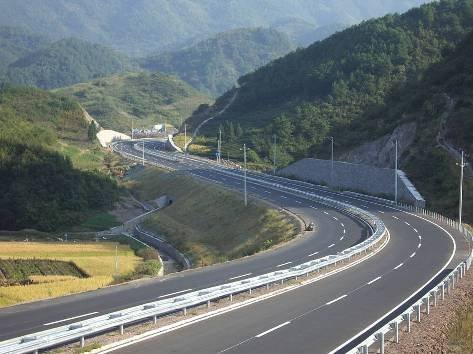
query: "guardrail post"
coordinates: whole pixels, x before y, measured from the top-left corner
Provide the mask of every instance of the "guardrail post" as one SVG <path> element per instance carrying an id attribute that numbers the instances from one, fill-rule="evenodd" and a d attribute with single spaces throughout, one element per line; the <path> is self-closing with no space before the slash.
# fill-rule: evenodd
<path id="1" fill-rule="evenodd" d="M 416 304 L 418 305 L 415 305 L 417 317 L 417 320 L 420 324 L 421 320 L 421 304 Z"/>
<path id="2" fill-rule="evenodd" d="M 426 300 L 426 307 L 427 315 L 431 314 L 430 313 L 430 296 L 428 293 Z"/>
<path id="3" fill-rule="evenodd" d="M 411 315 L 410 313 L 406 313 L 406 314 L 402 316 L 404 317 L 407 323 L 407 332 L 410 333 L 411 329 Z"/>
<path id="4" fill-rule="evenodd" d="M 384 349 L 384 334 L 383 332 L 379 332 L 378 334 L 378 338 L 380 343 L 379 342 L 380 346 L 380 354 L 384 354 L 385 350 Z"/>
<path id="5" fill-rule="evenodd" d="M 186 316 L 187 314 L 187 308 L 183 308 L 183 315 Z"/>
<path id="6" fill-rule="evenodd" d="M 123 324 L 119 326 L 120 335 L 123 335 L 124 333 L 124 325 Z"/>
<path id="7" fill-rule="evenodd" d="M 207 308 L 210 308 L 210 300 L 208 300 L 207 303 Z"/>
<path id="8" fill-rule="evenodd" d="M 455 289 L 455 271 L 452 275 L 452 290 Z"/>
<path id="9" fill-rule="evenodd" d="M 249 292 L 250 296 L 252 293 L 252 289 L 250 287 Z"/>
<path id="10" fill-rule="evenodd" d="M 157 315 L 153 316 L 153 322 L 156 326 L 157 322 L 157 316 L 155 316 Z"/>
<path id="11" fill-rule="evenodd" d="M 442 292 L 441 297 L 442 301 L 444 300 L 445 296 L 445 282 L 442 282 Z"/>
<path id="12" fill-rule="evenodd" d="M 229 299 L 231 303 L 233 300 L 233 294 L 230 294 Z"/>
<path id="13" fill-rule="evenodd" d="M 437 305 L 437 290 L 434 290 L 433 294 L 434 298 L 434 307 L 438 306 Z"/>
<path id="14" fill-rule="evenodd" d="M 269 283 L 267 283 L 266 286 L 266 290 L 269 290 Z"/>
<path id="15" fill-rule="evenodd" d="M 398 322 L 394 322 L 395 339 L 395 342 L 398 343 L 399 343 L 399 324 Z"/>
<path id="16" fill-rule="evenodd" d="M 80 347 L 83 348 L 84 348 L 85 344 L 85 339 L 83 335 L 80 339 Z"/>

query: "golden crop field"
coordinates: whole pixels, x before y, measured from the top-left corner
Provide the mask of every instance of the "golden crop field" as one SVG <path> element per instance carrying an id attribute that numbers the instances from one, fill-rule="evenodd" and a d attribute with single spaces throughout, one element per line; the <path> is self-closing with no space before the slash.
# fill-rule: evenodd
<path id="1" fill-rule="evenodd" d="M 91 277 L 85 278 L 77 278 L 66 276 L 33 276 L 29 278 L 36 283 L 27 285 L 19 285 L 0 287 L 0 307 L 7 306 L 22 302 L 66 295 L 80 292 L 93 290 L 103 287 L 112 283 L 115 276 L 116 248 L 118 244 L 118 273 L 122 275 L 131 272 L 142 259 L 136 256 L 129 246 L 110 242 L 96 243 L 69 243 L 39 242 L 0 242 L 0 259 L 46 259 L 73 262 Z"/>

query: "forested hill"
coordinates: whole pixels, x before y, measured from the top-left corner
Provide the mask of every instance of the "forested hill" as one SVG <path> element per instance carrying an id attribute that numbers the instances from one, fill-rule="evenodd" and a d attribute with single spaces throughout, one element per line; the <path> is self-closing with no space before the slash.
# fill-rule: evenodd
<path id="1" fill-rule="evenodd" d="M 309 32 L 319 27 L 336 23 L 353 24 L 365 19 L 393 12 L 402 12 L 429 0 L 299 0 L 295 1 L 281 0 L 243 0 L 233 1 L 211 0 L 133 0 L 84 0 L 71 2 L 70 0 L 0 0 L 0 23 L 9 26 L 25 25 L 32 32 L 48 35 L 56 40 L 72 36 L 109 46 L 135 56 L 143 56 L 167 48 L 178 48 L 190 40 L 201 40 L 211 35 L 237 28 L 248 27 L 273 27 L 277 29 L 282 20 L 291 22 L 300 21 L 307 23 Z"/>
<path id="2" fill-rule="evenodd" d="M 79 101 L 83 106 L 104 128 L 127 132 L 131 130 L 131 120 L 134 119 L 135 128 L 150 128 L 153 124 L 164 123 L 179 126 L 200 104 L 212 102 L 209 98 L 176 77 L 158 73 L 151 74 L 145 73 L 130 73 L 111 76 L 59 89 L 55 91 L 63 95 L 68 95 Z"/>
<path id="3" fill-rule="evenodd" d="M 43 47 L 36 51 L 27 54 L 8 65 L 5 76 L 5 80 L 14 84 L 40 87 L 46 89 L 65 86 L 112 74 L 119 72 L 136 69 L 137 66 L 133 64 L 128 58 L 110 49 L 103 46 L 72 38 L 53 43 Z"/>
<path id="4" fill-rule="evenodd" d="M 345 138 L 336 133 L 340 128 L 358 120 L 362 125 L 366 113 L 384 103 L 386 96 L 396 86 L 408 80 L 417 79 L 432 64 L 438 62 L 456 46 L 473 28 L 473 0 L 448 0 L 427 5 L 412 10 L 403 15 L 392 15 L 363 23 L 336 34 L 322 42 L 318 42 L 305 49 L 300 49 L 257 70 L 239 79 L 241 87 L 235 102 L 225 114 L 207 126 L 208 132 L 214 134 L 219 123 L 225 120 L 238 120 L 243 127 L 251 130 L 251 137 L 258 153 L 265 157 L 268 153 L 269 142 L 273 133 L 277 134 L 284 148 L 285 161 L 303 157 L 325 142 L 323 137 L 334 134 L 340 142 Z M 343 143 L 361 143 L 357 136 L 350 136 Z M 389 126 L 384 126 L 380 118 L 378 133 L 386 133 Z"/>
<path id="5" fill-rule="evenodd" d="M 296 48 L 287 35 L 272 29 L 258 28 L 254 29 L 239 29 L 219 34 L 214 37 L 198 43 L 188 48 L 175 52 L 146 57 L 141 63 L 143 67 L 149 70 L 175 74 L 199 90 L 214 95 L 222 94 L 233 86 L 241 75 L 246 74 L 267 63 L 288 53 Z"/>
<path id="6" fill-rule="evenodd" d="M 2 26 L 0 29 L 0 78 L 8 66 L 8 65 L 21 57 L 39 49 L 40 47 L 49 43 L 49 40 L 44 36 L 30 32 L 24 29 L 16 27 L 8 27 Z"/>
<path id="7" fill-rule="evenodd" d="M 225 127 L 228 121 L 239 124 L 243 131 L 241 135 L 252 149 L 252 160 L 256 162 L 268 161 L 272 156 L 272 138 L 275 133 L 278 142 L 277 155 L 279 164 L 283 166 L 297 159 L 310 156 L 329 157 L 329 146 L 326 137 L 335 137 L 335 153 L 339 154 L 392 132 L 399 124 L 415 120 L 419 125 L 418 132 L 428 140 L 419 140 L 401 160 L 402 167 L 406 168 L 422 193 L 431 201 L 437 201 L 436 209 L 453 214 L 456 208 L 458 183 L 454 160 L 437 149 L 436 135 L 439 131 L 439 116 L 446 110 L 441 85 L 437 96 L 428 90 L 432 83 L 411 90 L 412 85 L 421 85 L 424 79 L 430 77 L 437 64 L 443 66 L 448 74 L 438 81 L 471 75 L 471 67 L 444 63 L 445 59 L 453 64 L 460 53 L 455 51 L 457 46 L 473 29 L 473 0 L 449 0 L 423 6 L 400 16 L 396 15 L 368 21 L 339 33 L 306 49 L 299 50 L 271 63 L 240 79 L 241 88 L 233 105 L 225 114 L 205 126 L 206 135 L 214 137 L 220 123 Z M 471 115 L 462 110 L 472 102 L 465 94 L 466 81 L 452 81 L 453 93 L 464 95 L 465 99 L 459 101 L 458 112 L 452 118 L 448 137 L 462 147 L 468 148 Z M 411 107 L 423 110 L 424 127 L 429 129 L 429 135 L 418 120 L 421 116 L 419 112 L 410 113 L 404 102 L 411 102 Z M 436 188 L 443 193 L 431 198 Z M 440 158 L 444 167 L 435 167 Z M 457 68 L 457 75 L 447 71 Z M 417 97 L 417 101 L 408 101 L 409 97 Z M 241 141 L 233 141 L 233 145 L 240 145 Z M 467 44 L 458 45 L 459 51 Z M 447 185 L 438 188 L 445 180 Z M 419 91 L 425 96 L 416 96 Z"/>
<path id="8" fill-rule="evenodd" d="M 0 88 L 0 230 L 14 230 L 26 228 L 33 228 L 45 231 L 50 231 L 77 224 L 89 211 L 111 206 L 118 197 L 118 186 L 109 177 L 97 172 L 86 172 L 75 169 L 68 158 L 57 152 L 59 142 L 74 143 L 86 142 L 88 138 L 88 125 L 78 104 L 71 100 L 47 92 L 32 88 L 20 88 L 2 84 Z"/>

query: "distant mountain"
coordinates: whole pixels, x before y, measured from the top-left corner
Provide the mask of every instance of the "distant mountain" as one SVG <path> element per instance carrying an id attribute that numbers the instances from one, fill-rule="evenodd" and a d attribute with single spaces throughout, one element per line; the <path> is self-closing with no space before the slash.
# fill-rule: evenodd
<path id="1" fill-rule="evenodd" d="M 99 45 L 76 39 L 71 38 L 61 40 L 51 44 L 44 46 L 38 50 L 27 54 L 8 65 L 5 75 L 5 80 L 18 85 L 32 86 L 47 89 L 65 86 L 99 77 L 106 76 L 115 73 L 136 69 L 136 66 L 126 57 L 111 49 Z"/>
<path id="2" fill-rule="evenodd" d="M 150 74 L 144 73 L 130 73 L 107 77 L 56 90 L 55 92 L 72 97 L 78 100 L 87 111 L 106 129 L 112 129 L 127 133 L 131 130 L 131 120 L 133 119 L 135 128 L 150 128 L 153 124 L 164 123 L 171 124 L 177 127 L 202 103 L 211 103 L 210 99 L 177 78 L 159 73 Z"/>
<path id="3" fill-rule="evenodd" d="M 88 141 L 88 123 L 80 106 L 72 100 L 47 92 L 32 88 L 24 88 L 0 85 L 0 230 L 16 230 L 26 228 L 33 228 L 44 231 L 52 231 L 80 223 L 91 211 L 109 207 L 118 199 L 119 191 L 116 183 L 104 174 L 97 172 L 86 172 L 74 168 L 69 158 L 58 152 L 60 143 L 66 145 L 69 150 L 74 149 L 83 152 L 86 148 L 94 145 Z"/>
<path id="4" fill-rule="evenodd" d="M 145 58 L 141 61 L 141 65 L 148 70 L 157 71 L 174 74 L 201 91 L 214 95 L 221 94 L 232 87 L 241 75 L 248 73 L 269 62 L 290 52 L 296 47 L 286 34 L 270 29 L 256 28 L 258 29 L 239 29 L 219 34 L 209 39 L 200 42 L 188 48 L 175 52 L 162 54 Z"/>
<path id="5" fill-rule="evenodd" d="M 237 28 L 272 27 L 282 19 L 292 18 L 311 24 L 310 32 L 319 27 L 337 23 L 349 25 L 360 22 L 365 19 L 393 12 L 403 12 L 428 0 L 280 0 L 243 0 L 233 1 L 211 0 L 84 0 L 71 2 L 70 0 L 24 0 L 20 1 L 0 0 L 0 23 L 9 26 L 16 26 L 20 24 L 35 33 L 44 34 L 56 39 L 75 37 L 113 47 L 134 56 L 144 56 L 167 47 L 174 47 L 196 37 L 201 40 L 215 34 Z"/>
<path id="6" fill-rule="evenodd" d="M 37 50 L 42 46 L 47 44 L 50 41 L 44 36 L 30 32 L 24 29 L 16 27 L 4 27 L 0 27 L 0 77 L 3 75 L 8 65 L 20 58 Z"/>

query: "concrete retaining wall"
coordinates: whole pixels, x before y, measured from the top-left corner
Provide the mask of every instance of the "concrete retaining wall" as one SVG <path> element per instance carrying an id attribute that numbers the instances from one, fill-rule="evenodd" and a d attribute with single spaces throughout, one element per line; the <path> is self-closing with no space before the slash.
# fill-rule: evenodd
<path id="1" fill-rule="evenodd" d="M 331 186 L 335 188 L 354 191 L 377 196 L 387 197 L 393 199 L 395 191 L 395 186 L 394 169 L 384 168 L 380 168 L 367 165 L 335 161 L 333 167 L 333 176 L 331 172 L 331 161 L 308 158 L 296 162 L 278 172 L 281 176 L 291 177 L 310 182 Z M 398 170 L 398 200 L 421 207 L 425 207 L 425 201 L 402 171 Z"/>

